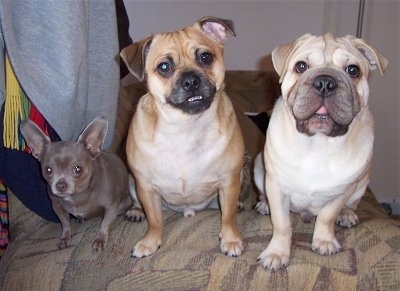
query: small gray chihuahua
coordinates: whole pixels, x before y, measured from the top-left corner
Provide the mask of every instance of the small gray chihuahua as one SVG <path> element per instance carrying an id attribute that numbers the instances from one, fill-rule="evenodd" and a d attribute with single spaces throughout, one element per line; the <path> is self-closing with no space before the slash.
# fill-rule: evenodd
<path id="1" fill-rule="evenodd" d="M 141 221 L 144 217 L 136 198 L 133 179 L 129 177 L 127 169 L 120 158 L 116 154 L 107 153 L 101 150 L 108 127 L 108 121 L 102 117 L 97 117 L 86 127 L 76 142 L 66 141 L 53 142 L 30 120 L 23 121 L 20 126 L 20 130 L 31 150 L 33 156 L 40 161 L 43 177 L 48 181 L 48 192 L 53 208 L 61 223 L 62 229 L 62 234 L 58 243 L 58 249 L 65 249 L 72 237 L 69 213 L 80 220 L 103 215 L 103 219 L 100 228 L 92 245 L 94 250 L 104 249 L 107 243 L 110 226 L 119 214 L 133 206 L 126 214 L 127 218 L 134 221 Z"/>

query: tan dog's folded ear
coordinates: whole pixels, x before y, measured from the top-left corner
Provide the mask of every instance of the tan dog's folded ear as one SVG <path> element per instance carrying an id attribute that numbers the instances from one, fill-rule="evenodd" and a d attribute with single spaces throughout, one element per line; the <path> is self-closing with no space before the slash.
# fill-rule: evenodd
<path id="1" fill-rule="evenodd" d="M 126 47 L 121 51 L 120 55 L 129 70 L 137 79 L 141 81 L 144 79 L 145 69 L 145 59 L 152 40 L 154 36 L 151 34 L 145 38 Z"/>
<path id="2" fill-rule="evenodd" d="M 379 69 L 381 75 L 383 75 L 388 65 L 388 60 L 376 50 L 376 48 L 368 44 L 364 39 L 356 38 L 350 35 L 349 35 L 347 36 L 346 36 L 355 47 L 360 51 L 363 56 L 367 59 L 370 66 L 370 70 L 373 70 L 377 68 Z"/>
<path id="3" fill-rule="evenodd" d="M 287 61 L 298 46 L 299 44 L 303 43 L 305 39 L 311 38 L 311 34 L 305 34 L 293 42 L 277 47 L 273 50 L 271 55 L 272 59 L 273 65 L 280 78 L 279 82 L 282 83 L 283 79 L 287 72 L 287 69 L 288 65 Z"/>
<path id="4" fill-rule="evenodd" d="M 236 36 L 236 34 L 234 30 L 234 24 L 232 20 L 219 18 L 211 16 L 204 16 L 196 23 L 199 24 L 202 31 L 204 32 L 213 39 L 222 44 L 224 44 L 226 40 L 228 31 L 231 35 Z"/>

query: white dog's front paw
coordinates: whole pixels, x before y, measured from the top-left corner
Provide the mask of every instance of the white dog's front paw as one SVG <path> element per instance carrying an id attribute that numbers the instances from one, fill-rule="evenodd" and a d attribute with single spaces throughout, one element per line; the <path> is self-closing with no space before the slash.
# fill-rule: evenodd
<path id="1" fill-rule="evenodd" d="M 333 240 L 320 239 L 314 238 L 312 244 L 312 249 L 313 251 L 318 253 L 321 255 L 331 255 L 341 251 L 342 248 L 336 238 L 331 239 Z"/>
<path id="2" fill-rule="evenodd" d="M 343 227 L 347 227 L 349 228 L 358 224 L 358 217 L 353 210 L 348 208 L 344 208 L 339 214 L 337 217 L 336 222 L 338 225 Z"/>
<path id="3" fill-rule="evenodd" d="M 264 268 L 266 268 L 272 271 L 276 271 L 280 269 L 288 266 L 289 262 L 290 252 L 290 248 L 286 250 L 282 248 L 273 248 L 270 243 L 270 245 L 258 256 L 257 260 L 260 261 Z"/>
<path id="4" fill-rule="evenodd" d="M 267 202 L 268 201 L 262 200 L 258 202 L 255 207 L 256 211 L 262 215 L 268 215 L 270 213 L 269 206 Z"/>

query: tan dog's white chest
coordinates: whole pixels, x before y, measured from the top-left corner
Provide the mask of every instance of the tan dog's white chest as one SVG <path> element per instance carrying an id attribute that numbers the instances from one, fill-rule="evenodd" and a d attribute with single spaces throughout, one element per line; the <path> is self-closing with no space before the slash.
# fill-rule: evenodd
<path id="1" fill-rule="evenodd" d="M 152 180 L 149 184 L 154 192 L 158 193 L 166 204 L 179 211 L 187 207 L 199 210 L 207 206 L 213 198 L 217 196 L 217 192 L 221 179 L 221 165 L 217 162 L 228 146 L 228 136 L 218 134 L 218 124 L 215 119 L 213 108 L 211 108 L 200 116 L 188 116 L 180 119 L 176 122 L 157 121 L 156 129 L 144 138 L 135 135 L 135 126 L 140 126 L 141 122 L 150 122 L 146 119 L 138 120 L 131 132 L 135 139 L 135 147 L 130 150 L 134 153 L 132 165 L 135 165 L 135 173 Z M 159 113 L 158 118 L 162 119 L 163 115 Z"/>

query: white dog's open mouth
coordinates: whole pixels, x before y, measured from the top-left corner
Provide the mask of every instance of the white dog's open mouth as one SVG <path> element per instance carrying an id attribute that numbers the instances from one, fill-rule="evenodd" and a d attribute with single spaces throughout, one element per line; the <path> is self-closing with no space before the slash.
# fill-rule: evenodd
<path id="1" fill-rule="evenodd" d="M 186 101 L 190 102 L 199 101 L 203 99 L 203 96 L 195 96 L 190 98 Z"/>

